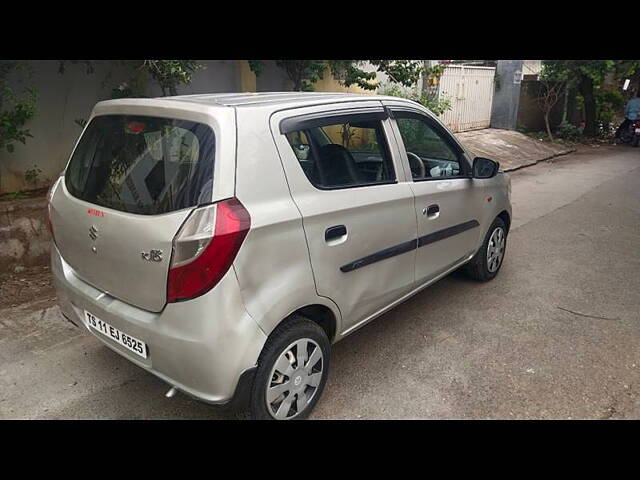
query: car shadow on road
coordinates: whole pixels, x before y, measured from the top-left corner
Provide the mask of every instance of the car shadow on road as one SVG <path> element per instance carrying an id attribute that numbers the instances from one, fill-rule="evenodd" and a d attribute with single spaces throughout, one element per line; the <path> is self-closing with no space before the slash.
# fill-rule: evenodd
<path id="1" fill-rule="evenodd" d="M 375 374 L 385 378 L 390 377 L 397 366 L 387 362 L 388 370 L 379 364 L 380 357 L 388 357 L 399 342 L 405 342 L 404 348 L 410 351 L 412 342 L 426 338 L 436 344 L 442 341 L 440 333 L 444 327 L 436 314 L 425 317 L 424 313 L 434 309 L 434 303 L 442 302 L 451 295 L 451 290 L 479 284 L 459 272 L 455 272 L 386 313 L 335 345 L 333 349 L 331 371 L 325 394 L 311 418 L 330 418 L 334 415 L 327 410 L 341 404 L 340 412 L 358 411 L 356 404 L 362 397 L 345 387 L 361 374 L 364 378 L 354 390 L 362 389 L 362 394 L 366 395 L 368 376 Z M 47 413 L 42 418 L 89 419 L 173 419 L 234 420 L 249 418 L 245 412 L 231 412 L 207 404 L 180 393 L 171 398 L 164 397 L 170 387 L 167 383 L 132 363 L 106 346 L 100 345 L 88 353 L 91 370 L 111 372 L 113 385 L 87 394 L 68 403 L 62 409 Z M 360 374 L 353 372 L 357 366 Z"/>
<path id="2" fill-rule="evenodd" d="M 449 368 L 446 363 L 447 350 L 455 350 L 459 345 L 458 335 L 461 327 L 469 319 L 458 310 L 460 295 L 471 298 L 484 284 L 468 278 L 463 272 L 455 271 L 364 326 L 333 346 L 331 371 L 325 391 L 311 418 L 446 418 L 452 415 L 446 402 L 433 400 L 443 397 L 438 390 L 441 386 L 438 377 L 447 378 L 441 373 Z M 405 386 L 412 391 L 411 402 L 402 401 L 400 392 Z"/>

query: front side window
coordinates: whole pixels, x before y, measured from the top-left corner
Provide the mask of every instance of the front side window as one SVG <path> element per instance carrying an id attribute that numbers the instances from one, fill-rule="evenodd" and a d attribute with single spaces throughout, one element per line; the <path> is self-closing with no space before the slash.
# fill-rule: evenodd
<path id="1" fill-rule="evenodd" d="M 347 188 L 351 187 L 387 183 L 395 181 L 395 173 L 387 145 L 381 119 L 361 113 L 352 117 L 345 116 L 332 120 L 330 116 L 321 120 L 316 119 L 311 122 L 300 122 L 298 126 L 284 133 L 300 165 L 310 182 L 315 186 L 322 189 Z"/>
<path id="2" fill-rule="evenodd" d="M 66 169 L 65 184 L 72 195 L 80 199 L 102 206 L 130 213 L 153 215 L 182 209 L 211 201 L 213 178 L 214 136 L 211 128 L 203 124 L 187 121 L 156 117 L 115 115 L 94 117 L 85 131 Z"/>
<path id="3" fill-rule="evenodd" d="M 450 142 L 445 141 L 444 135 L 440 133 L 421 115 L 402 112 L 395 113 L 396 120 L 406 151 L 413 180 L 448 177 L 456 177 L 464 175 L 461 155 Z"/>

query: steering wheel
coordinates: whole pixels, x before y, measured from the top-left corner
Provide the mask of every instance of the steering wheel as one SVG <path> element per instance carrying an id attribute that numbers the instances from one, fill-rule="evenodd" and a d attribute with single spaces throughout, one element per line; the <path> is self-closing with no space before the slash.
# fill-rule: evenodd
<path id="1" fill-rule="evenodd" d="M 414 167 L 417 167 L 419 174 L 413 176 L 419 178 L 424 178 L 426 175 L 426 171 L 425 166 L 423 162 L 419 156 L 411 152 L 407 151 L 407 155 L 412 173 L 414 173 Z"/>

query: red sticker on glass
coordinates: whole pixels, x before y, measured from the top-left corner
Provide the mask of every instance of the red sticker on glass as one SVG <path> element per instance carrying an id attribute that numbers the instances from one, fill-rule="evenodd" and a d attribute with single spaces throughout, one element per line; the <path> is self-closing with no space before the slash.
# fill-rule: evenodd
<path id="1" fill-rule="evenodd" d="M 141 133 L 144 129 L 145 128 L 145 124 L 141 122 L 133 122 L 133 121 L 127 123 L 127 131 L 130 133 L 136 134 Z"/>

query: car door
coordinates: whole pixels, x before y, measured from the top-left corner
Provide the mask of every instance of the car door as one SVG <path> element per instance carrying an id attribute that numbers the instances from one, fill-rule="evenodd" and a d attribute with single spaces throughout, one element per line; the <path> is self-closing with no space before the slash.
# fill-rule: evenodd
<path id="1" fill-rule="evenodd" d="M 404 161 L 412 180 L 410 184 L 415 196 L 415 206 L 418 225 L 418 247 L 416 255 L 416 283 L 419 285 L 435 278 L 459 264 L 474 254 L 479 242 L 482 199 L 484 188 L 470 178 L 471 167 L 467 156 L 461 146 L 442 124 L 425 112 L 398 103 L 386 102 L 393 118 L 392 127 Z"/>
<path id="2" fill-rule="evenodd" d="M 414 284 L 415 246 L 417 233 L 413 194 L 405 178 L 387 115 L 380 102 L 355 102 L 343 104 L 290 110 L 274 114 L 271 125 L 293 199 L 301 213 L 318 294 L 332 299 L 338 306 L 342 316 L 343 334 L 364 323 L 378 312 L 410 291 Z"/>

